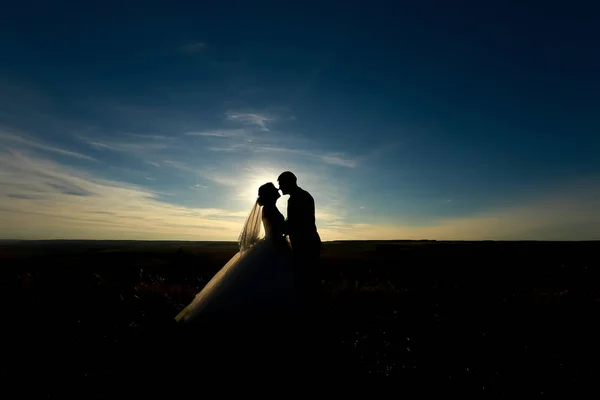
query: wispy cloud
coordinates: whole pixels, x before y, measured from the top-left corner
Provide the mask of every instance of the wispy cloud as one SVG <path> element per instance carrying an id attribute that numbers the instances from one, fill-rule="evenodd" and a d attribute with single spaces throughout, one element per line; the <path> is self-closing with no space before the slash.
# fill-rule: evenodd
<path id="1" fill-rule="evenodd" d="M 258 127 L 264 131 L 269 131 L 268 124 L 277 120 L 274 116 L 269 116 L 255 113 L 233 112 L 226 112 L 226 120 L 238 122 L 248 125 L 253 125 Z"/>
<path id="2" fill-rule="evenodd" d="M 190 136 L 216 137 L 227 138 L 233 138 L 247 136 L 249 132 L 245 129 L 214 129 L 216 130 L 197 131 L 187 132 L 183 135 Z"/>
<path id="3" fill-rule="evenodd" d="M 168 167 L 176 169 L 187 172 L 196 173 L 197 169 L 191 166 L 179 161 L 169 160 L 164 160 L 163 162 L 162 160 L 162 165 Z"/>
<path id="4" fill-rule="evenodd" d="M 206 43 L 202 42 L 191 42 L 193 43 L 188 43 L 180 47 L 181 51 L 187 54 L 196 54 L 201 52 L 205 50 L 207 46 Z"/>
<path id="5" fill-rule="evenodd" d="M 42 160 L 22 153 L 0 154 L 0 227 L 0 237 L 29 239 L 44 238 L 87 238 L 91 239 L 132 238 L 160 239 L 185 238 L 205 240 L 231 240 L 236 238 L 247 212 L 212 208 L 195 208 L 179 206 L 159 200 L 156 193 L 140 187 L 122 182 L 106 180 L 69 168 L 48 160 Z"/>
<path id="6" fill-rule="evenodd" d="M 0 142 L 5 142 L 4 146 L 8 146 L 10 143 L 24 146 L 58 154 L 65 156 L 92 161 L 98 161 L 93 158 L 87 155 L 81 153 L 65 150 L 61 148 L 45 144 L 36 140 L 31 139 L 20 136 L 10 133 L 0 132 Z"/>
<path id="7" fill-rule="evenodd" d="M 164 144 L 142 143 L 113 142 L 107 142 L 99 140 L 88 140 L 87 143 L 88 145 L 97 149 L 102 149 L 121 152 L 141 153 L 145 153 L 149 151 L 157 150 L 161 150 L 167 148 L 168 146 Z"/>
<path id="8" fill-rule="evenodd" d="M 144 153 L 152 151 L 163 150 L 173 145 L 173 139 L 160 135 L 127 134 L 122 136 L 133 138 L 130 140 L 116 140 L 99 137 L 91 137 L 78 134 L 75 137 L 88 145 L 97 149 L 123 152 L 140 153 Z"/>
<path id="9" fill-rule="evenodd" d="M 248 150 L 248 147 L 244 144 L 236 143 L 238 144 L 234 144 L 219 146 L 212 146 L 206 148 L 209 150 L 214 152 L 235 153 L 233 152 Z"/>
<path id="10" fill-rule="evenodd" d="M 172 138 L 164 135 L 140 134 L 132 133 L 131 133 L 126 135 L 128 135 L 128 136 L 145 139 L 150 139 L 159 141 L 163 141 L 171 139 Z"/>
<path id="11" fill-rule="evenodd" d="M 345 158 L 341 155 L 337 154 L 324 154 L 320 156 L 322 161 L 328 164 L 340 166 L 350 168 L 354 168 L 357 164 L 356 160 Z"/>
<path id="12" fill-rule="evenodd" d="M 243 179 L 239 173 L 231 172 L 231 170 L 224 167 L 221 169 L 211 169 L 204 167 L 197 167 L 181 161 L 166 160 L 162 162 L 163 166 L 179 170 L 210 181 L 222 186 L 236 187 L 243 183 Z"/>
<path id="13" fill-rule="evenodd" d="M 235 143 L 225 146 L 214 146 L 208 147 L 209 150 L 217 152 L 238 152 L 248 151 L 256 153 L 271 153 L 298 156 L 310 159 L 314 161 L 319 161 L 326 164 L 349 168 L 355 168 L 358 164 L 356 160 L 339 153 L 325 153 L 316 150 L 298 149 L 279 146 L 259 145 L 255 144 L 251 141 L 243 143 Z"/>
<path id="14" fill-rule="evenodd" d="M 186 147 L 177 143 L 177 138 L 172 138 L 156 135 L 140 135 L 130 134 L 126 135 L 136 138 L 129 140 L 115 140 L 99 137 L 95 138 L 79 135 L 74 136 L 79 140 L 94 149 L 100 151 L 104 151 L 128 154 L 140 161 L 144 162 L 155 167 L 161 166 L 157 159 L 160 160 L 166 151 L 175 151 Z"/>
<path id="15" fill-rule="evenodd" d="M 237 176 L 233 174 L 227 173 L 226 171 L 212 170 L 199 170 L 195 172 L 197 172 L 199 176 L 203 178 L 211 181 L 217 184 L 224 186 L 233 187 L 237 187 L 243 184 L 243 179 L 239 175 Z"/>

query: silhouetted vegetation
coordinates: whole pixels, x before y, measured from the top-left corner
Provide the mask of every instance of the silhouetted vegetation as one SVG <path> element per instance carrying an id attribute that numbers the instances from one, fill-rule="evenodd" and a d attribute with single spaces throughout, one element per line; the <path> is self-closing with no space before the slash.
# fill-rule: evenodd
<path id="1" fill-rule="evenodd" d="M 476 392 L 543 394 L 597 391 L 593 384 L 599 375 L 600 301 L 599 242 L 437 242 L 433 241 L 359 242 L 328 242 L 324 246 L 321 268 L 324 292 L 322 312 L 302 324 L 287 330 L 274 324 L 262 330 L 225 324 L 181 330 L 172 319 L 237 250 L 236 243 L 160 242 L 91 242 L 58 241 L 54 242 L 0 242 L 0 290 L 2 294 L 4 346 L 9 357 L 3 359 L 2 370 L 7 382 L 29 382 L 19 388 L 58 395 L 72 391 L 83 398 L 106 395 L 114 398 L 126 388 L 155 395 L 157 387 L 170 387 L 176 393 L 198 394 L 198 387 L 210 387 L 218 370 L 233 373 L 243 371 L 264 380 L 301 377 L 302 385 L 318 384 L 318 377 L 344 391 L 374 376 L 394 378 L 395 393 L 407 391 Z M 228 352 L 219 343 L 233 344 Z"/>

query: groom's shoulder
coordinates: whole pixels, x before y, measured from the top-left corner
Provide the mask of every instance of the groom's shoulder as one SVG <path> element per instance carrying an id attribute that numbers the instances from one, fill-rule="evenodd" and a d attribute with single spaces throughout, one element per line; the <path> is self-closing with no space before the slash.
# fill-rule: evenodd
<path id="1" fill-rule="evenodd" d="M 298 196 L 306 200 L 313 200 L 313 198 L 311 194 L 307 191 L 301 188 L 299 188 L 298 194 L 301 196 Z"/>
<path id="2" fill-rule="evenodd" d="M 298 187 L 296 191 L 290 196 L 288 202 L 297 202 L 295 201 L 302 202 L 308 200 L 313 200 L 313 198 L 311 194 L 307 191 L 299 187 Z"/>

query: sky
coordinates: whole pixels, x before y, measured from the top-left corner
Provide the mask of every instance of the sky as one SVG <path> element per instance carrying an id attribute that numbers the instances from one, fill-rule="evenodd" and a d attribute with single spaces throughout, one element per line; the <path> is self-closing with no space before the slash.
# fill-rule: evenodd
<path id="1" fill-rule="evenodd" d="M 334 2 L 143 1 L 112 2 L 22 1 L 4 5 L 0 25 L 0 239 L 97 239 L 236 240 L 255 201 L 258 187 L 290 169 L 297 175 L 299 184 L 315 197 L 317 225 L 323 240 L 383 239 L 492 240 L 600 240 L 600 53 L 596 42 L 600 34 L 600 9 L 593 2 L 465 1 L 374 2 Z M 278 208 L 286 215 L 287 195 L 278 200 Z"/>

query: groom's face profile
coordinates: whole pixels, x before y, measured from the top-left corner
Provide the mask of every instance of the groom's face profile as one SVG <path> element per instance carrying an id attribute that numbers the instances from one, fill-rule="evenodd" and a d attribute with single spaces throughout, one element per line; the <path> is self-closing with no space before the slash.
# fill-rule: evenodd
<path id="1" fill-rule="evenodd" d="M 278 181 L 279 185 L 279 190 L 283 193 L 281 194 L 285 195 L 289 194 L 289 186 L 283 179 L 282 181 Z"/>
<path id="2" fill-rule="evenodd" d="M 285 195 L 291 194 L 296 186 L 296 178 L 294 174 L 288 171 L 281 173 L 278 179 L 279 189 Z"/>

